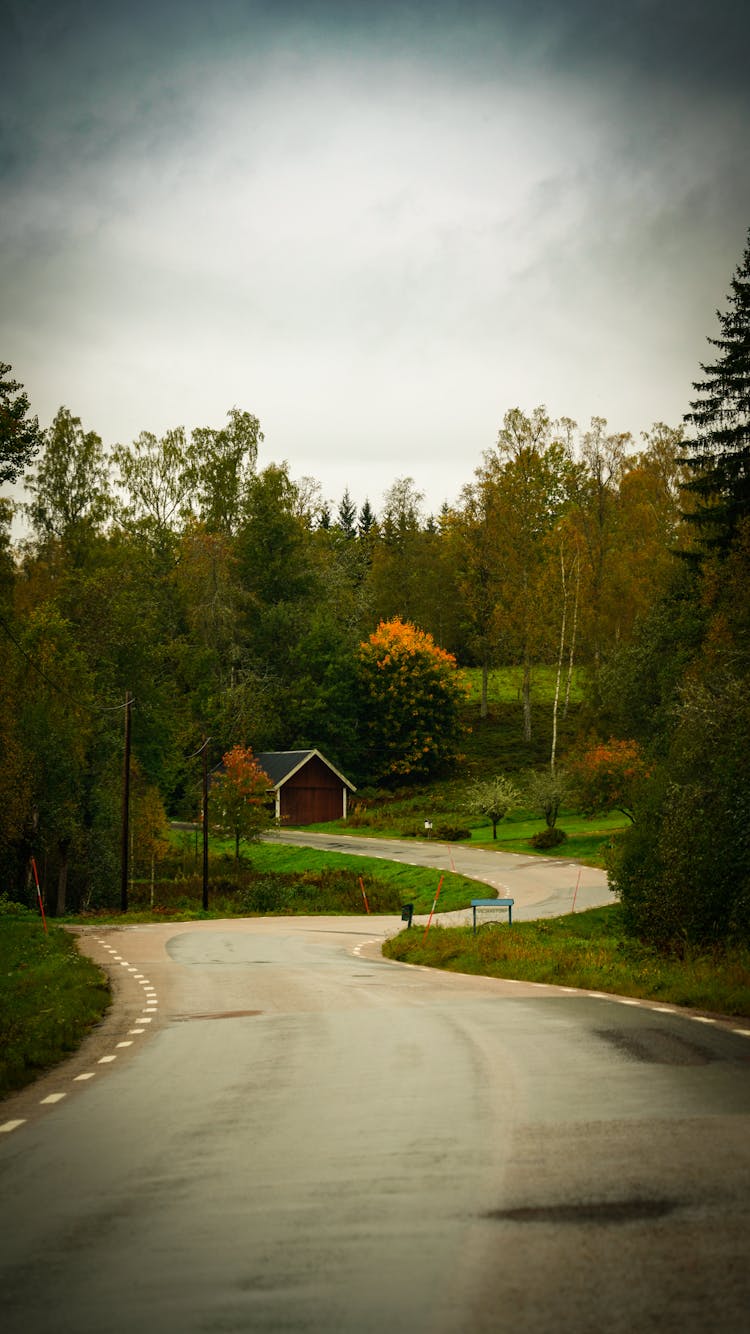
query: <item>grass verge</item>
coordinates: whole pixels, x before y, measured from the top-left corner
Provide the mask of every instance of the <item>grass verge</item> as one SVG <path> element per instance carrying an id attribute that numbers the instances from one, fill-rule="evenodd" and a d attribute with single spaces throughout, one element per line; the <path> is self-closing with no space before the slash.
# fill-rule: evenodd
<path id="1" fill-rule="evenodd" d="M 625 934 L 619 904 L 543 921 L 481 927 L 475 936 L 471 928 L 432 928 L 425 941 L 422 929 L 405 930 L 385 943 L 383 950 L 388 958 L 466 973 L 569 986 L 655 1000 L 730 1015 L 750 1015 L 750 949 L 727 947 L 701 951 L 686 949 L 682 955 L 665 955 Z"/>
<path id="2" fill-rule="evenodd" d="M 150 906 L 150 884 L 137 881 L 130 888 L 127 921 L 135 923 L 170 920 L 179 921 L 270 914 L 359 914 L 366 910 L 359 881 L 361 877 L 371 913 L 399 914 L 404 903 L 413 903 L 416 914 L 430 911 L 441 875 L 435 869 L 411 866 L 385 860 L 269 842 L 255 845 L 241 857 L 239 867 L 234 861 L 232 840 L 212 836 L 210 843 L 208 912 L 202 910 L 202 875 L 192 847 L 191 835 L 173 834 L 175 853 L 168 877 L 158 879 L 154 888 L 154 906 Z M 478 892 L 477 882 L 459 874 L 445 872 L 440 897 L 440 911 L 467 907 Z M 65 918 L 69 922 L 123 922 L 118 908 L 101 907 L 94 912 Z"/>
<path id="3" fill-rule="evenodd" d="M 0 1097 L 22 1087 L 77 1048 L 90 1028 L 100 1020 L 110 1003 L 110 992 L 105 976 L 92 962 L 79 953 L 74 938 L 59 927 L 51 925 L 46 936 L 39 918 L 31 914 L 0 916 Z"/>

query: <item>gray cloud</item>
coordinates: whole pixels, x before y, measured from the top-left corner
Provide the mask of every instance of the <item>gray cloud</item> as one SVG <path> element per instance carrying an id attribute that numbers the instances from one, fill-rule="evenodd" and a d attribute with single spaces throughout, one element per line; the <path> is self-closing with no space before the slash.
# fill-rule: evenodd
<path id="1" fill-rule="evenodd" d="M 111 441 L 174 423 L 218 422 L 232 402 L 259 413 L 267 436 L 266 457 L 288 457 L 296 473 L 314 473 L 334 496 L 346 486 L 375 500 L 396 474 L 412 473 L 434 506 L 458 494 L 509 406 L 547 402 L 553 413 L 609 415 L 614 427 L 639 431 L 656 418 L 679 419 L 750 220 L 746 53 L 750 12 L 744 4 L 647 3 L 427 4 L 367 7 L 339 4 L 140 4 L 25 4 L 9 6 L 10 75 L 1 91 L 3 216 L 0 231 L 0 344 L 45 420 L 65 401 Z"/>

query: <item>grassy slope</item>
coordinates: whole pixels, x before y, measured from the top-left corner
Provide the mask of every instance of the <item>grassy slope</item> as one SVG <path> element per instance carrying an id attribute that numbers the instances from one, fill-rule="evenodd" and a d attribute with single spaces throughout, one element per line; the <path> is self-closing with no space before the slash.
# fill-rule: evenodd
<path id="1" fill-rule="evenodd" d="M 92 962 L 79 953 L 74 938 L 58 927 L 50 924 L 48 936 L 44 934 L 40 920 L 31 914 L 16 917 L 2 915 L 0 919 L 0 1095 L 23 1086 L 78 1046 L 89 1029 L 100 1019 L 110 1003 L 109 989 L 104 975 Z"/>
<path id="2" fill-rule="evenodd" d="M 470 928 L 433 928 L 426 938 L 422 930 L 403 931 L 383 946 L 388 957 L 416 964 L 440 967 L 454 971 L 569 986 L 657 1000 L 729 1015 L 750 1015 L 750 952 L 746 949 L 721 949 L 689 952 L 682 958 L 659 955 L 657 951 L 625 935 L 618 905 L 542 921 L 481 928 L 475 935 Z"/>
<path id="3" fill-rule="evenodd" d="M 365 890 L 370 882 L 396 889 L 399 904 L 412 902 L 417 913 L 428 912 L 432 905 L 440 876 L 435 870 L 372 858 L 269 842 L 254 845 L 242 853 L 242 866 L 260 873 L 312 875 L 330 869 L 347 869 L 364 878 Z M 221 879 L 231 879 L 234 873 L 233 840 L 212 836 L 209 843 L 212 860 L 209 881 L 210 916 L 233 915 L 239 910 L 232 894 L 217 888 Z M 477 882 L 461 875 L 445 872 L 440 897 L 441 910 L 466 908 L 477 894 Z M 179 916 L 201 917 L 199 890 L 193 904 L 181 903 Z M 156 885 L 157 920 L 164 920 L 160 897 L 161 887 Z M 129 920 L 150 920 L 150 913 L 129 913 Z M 119 915 L 113 912 L 111 920 L 119 920 Z"/>

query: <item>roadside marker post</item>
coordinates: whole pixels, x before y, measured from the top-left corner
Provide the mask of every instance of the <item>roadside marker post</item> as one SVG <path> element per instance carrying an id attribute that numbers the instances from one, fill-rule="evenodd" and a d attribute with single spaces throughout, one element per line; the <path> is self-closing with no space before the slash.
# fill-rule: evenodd
<path id="1" fill-rule="evenodd" d="M 39 907 L 42 919 L 45 934 L 48 934 L 48 932 L 44 910 L 35 858 L 31 856 L 31 864 L 35 881 Z"/>
<path id="2" fill-rule="evenodd" d="M 359 882 L 363 899 L 365 904 L 366 912 L 369 916 L 370 910 L 364 886 L 362 877 L 360 875 Z"/>
<path id="3" fill-rule="evenodd" d="M 582 868 L 579 867 L 578 875 L 575 888 L 571 910 L 572 914 L 575 912 L 575 907 L 577 895 L 581 877 Z"/>
<path id="4" fill-rule="evenodd" d="M 432 907 L 423 937 L 423 942 L 426 939 L 437 904 L 444 877 L 441 875 Z"/>

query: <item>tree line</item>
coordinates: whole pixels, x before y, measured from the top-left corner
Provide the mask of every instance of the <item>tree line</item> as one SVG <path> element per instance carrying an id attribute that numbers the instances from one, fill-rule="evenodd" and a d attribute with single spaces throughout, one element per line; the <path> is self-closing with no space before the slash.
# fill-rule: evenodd
<path id="1" fill-rule="evenodd" d="M 534 730 L 532 675 L 540 663 L 556 669 L 549 767 L 559 766 L 556 725 L 568 706 L 573 668 L 586 671 L 588 724 L 599 737 L 635 741 L 652 761 L 637 839 L 662 826 L 665 808 L 686 821 L 680 765 L 690 768 L 700 726 L 720 729 L 701 741 L 719 765 L 721 726 L 743 734 L 745 661 L 742 583 L 747 542 L 748 253 L 735 276 L 718 352 L 682 425 L 656 424 L 637 441 L 595 416 L 585 429 L 566 417 L 553 422 L 544 408 L 506 411 L 494 443 L 454 502 L 431 515 L 413 478 L 396 478 L 377 513 L 368 500 L 327 502 L 314 478 L 293 479 L 285 462 L 257 466 L 262 425 L 252 413 L 232 407 L 223 426 L 149 433 L 107 451 L 99 435 L 64 406 L 42 431 L 9 365 L 0 366 L 0 481 L 25 480 L 29 536 L 14 547 L 10 539 L 11 506 L 3 501 L 0 588 L 0 717 L 5 759 L 0 779 L 0 866 L 5 884 L 18 884 L 35 848 L 64 887 L 70 873 L 78 901 L 91 901 L 116 874 L 124 693 L 132 692 L 135 810 L 155 830 L 163 813 L 192 814 L 195 808 L 195 751 L 208 736 L 216 758 L 240 744 L 263 750 L 318 747 L 359 784 L 429 776 L 451 764 L 460 731 L 461 693 L 451 675 L 455 665 L 480 667 L 484 685 L 478 711 L 487 713 L 487 682 L 492 666 L 516 664 L 520 674 L 519 723 L 528 742 Z M 423 695 L 434 700 L 417 729 L 407 726 L 419 708 L 397 663 L 404 652 L 417 664 Z M 633 839 L 616 874 L 626 900 L 633 897 Z"/>

